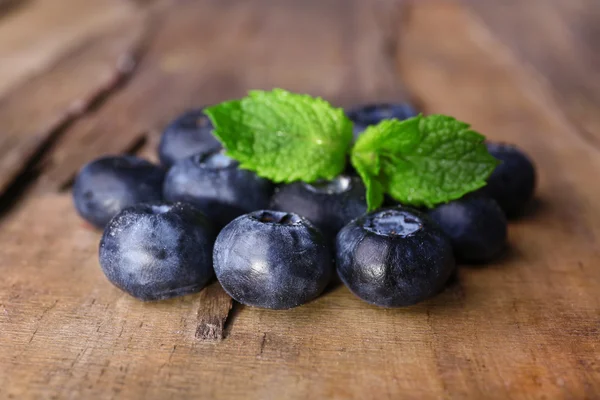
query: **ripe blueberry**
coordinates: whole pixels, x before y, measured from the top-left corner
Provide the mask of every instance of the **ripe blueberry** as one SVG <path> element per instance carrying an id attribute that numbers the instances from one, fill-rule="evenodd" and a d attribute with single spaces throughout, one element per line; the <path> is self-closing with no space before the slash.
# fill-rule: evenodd
<path id="1" fill-rule="evenodd" d="M 493 199 L 482 196 L 468 196 L 461 199 L 440 205 L 428 212 L 430 217 L 438 224 L 451 240 L 455 254 L 461 260 L 473 262 L 484 262 L 489 261 L 500 254 L 506 244 L 507 236 L 507 222 L 503 211 Z"/>
<path id="2" fill-rule="evenodd" d="M 208 152 L 221 149 L 221 143 L 212 135 L 213 126 L 209 118 L 204 114 L 203 109 L 194 109 L 186 112 L 168 125 L 162 135 L 158 151 L 160 160 L 163 165 L 169 166 L 179 160 L 201 152 Z"/>
<path id="3" fill-rule="evenodd" d="M 489 178 L 487 184 L 481 191 L 485 194 L 495 199 L 506 214 L 510 217 L 516 216 L 522 212 L 524 208 L 533 196 L 536 183 L 536 174 L 534 165 L 527 155 L 515 147 L 510 145 L 495 143 L 487 143 L 487 147 L 490 154 L 501 161 Z"/>
<path id="4" fill-rule="evenodd" d="M 85 165 L 79 172 L 75 179 L 72 193 L 75 206 L 79 214 L 86 220 L 99 228 L 103 228 L 118 212 L 127 207 L 143 202 L 153 202 L 160 201 L 162 197 L 162 188 L 165 172 L 162 168 L 156 166 L 145 160 L 133 156 L 121 155 L 100 158 Z"/>
<path id="5" fill-rule="evenodd" d="M 332 262 L 330 250 L 319 230 L 304 218 L 292 213 L 262 210 L 238 217 L 224 228 L 218 236 L 215 245 L 213 258 L 216 275 L 223 288 L 238 302 L 252 306 L 274 309 L 287 309 L 301 305 L 317 297 L 330 281 L 332 273 Z"/>
<path id="6" fill-rule="evenodd" d="M 357 296 L 367 302 L 384 307 L 398 307 L 412 305 L 439 293 L 455 268 L 455 262 L 450 241 L 435 223 L 426 214 L 407 208 L 395 207 L 380 210 L 355 219 L 347 225 L 338 233 L 336 241 L 336 258 L 338 274 L 346 286 Z"/>
<path id="7" fill-rule="evenodd" d="M 310 184 L 298 182 L 283 186 L 277 189 L 271 201 L 271 209 L 296 213 L 306 218 L 322 231 L 327 240 L 333 240 L 340 229 L 353 219 L 366 213 L 367 207 L 365 200 L 365 188 L 360 178 L 356 177 L 340 176 L 332 181 Z"/>
<path id="8" fill-rule="evenodd" d="M 404 120 L 418 115 L 418 112 L 410 104 L 402 103 L 398 104 L 376 103 L 358 106 L 349 110 L 347 113 L 348 117 L 354 122 L 354 135 L 355 139 L 370 125 L 375 125 L 385 119 L 393 119 Z"/>
<path id="9" fill-rule="evenodd" d="M 202 213 L 192 206 L 184 203 L 166 204 L 141 204 L 125 209 L 111 220 L 101 239 L 99 254 L 100 264 L 106 276 L 113 284 L 133 296 L 144 301 L 165 299 L 199 291 L 208 283 L 213 275 L 212 258 L 212 249 L 215 238 L 215 233 L 210 223 Z"/>
<path id="10" fill-rule="evenodd" d="M 201 153 L 176 162 L 169 170 L 165 179 L 163 191 L 165 199 L 169 201 L 182 201 L 191 203 L 205 213 L 218 227 L 222 227 L 238 216 L 253 211 L 267 208 L 274 187 L 270 181 L 259 177 L 251 171 L 239 169 L 238 162 L 226 156 L 220 152 L 213 153 Z"/>

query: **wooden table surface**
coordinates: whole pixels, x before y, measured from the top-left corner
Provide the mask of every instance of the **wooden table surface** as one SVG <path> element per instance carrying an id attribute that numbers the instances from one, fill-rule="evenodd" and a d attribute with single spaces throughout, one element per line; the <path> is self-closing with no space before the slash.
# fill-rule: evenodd
<path id="1" fill-rule="evenodd" d="M 380 0 L 135 0 L 0 0 L 0 398 L 90 399 L 95 398 L 185 399 L 600 399 L 600 28 L 600 3 L 596 0 L 425 1 L 403 2 Z M 539 168 L 538 198 L 533 212 L 510 225 L 510 249 L 502 260 L 482 268 L 461 267 L 457 279 L 438 297 L 417 306 L 392 311 L 365 305 L 340 285 L 310 304 L 288 311 L 267 311 L 235 305 L 216 283 L 198 294 L 158 303 L 141 303 L 120 292 L 103 277 L 97 262 L 98 233 L 84 224 L 73 211 L 68 188 L 75 172 L 84 162 L 104 153 L 135 152 L 155 159 L 156 138 L 164 124 L 186 108 L 242 96 L 248 89 L 276 87 L 319 95 L 341 106 L 376 100 L 413 100 L 427 113 L 446 113 L 468 122 L 492 139 L 514 142 L 530 153 Z"/>

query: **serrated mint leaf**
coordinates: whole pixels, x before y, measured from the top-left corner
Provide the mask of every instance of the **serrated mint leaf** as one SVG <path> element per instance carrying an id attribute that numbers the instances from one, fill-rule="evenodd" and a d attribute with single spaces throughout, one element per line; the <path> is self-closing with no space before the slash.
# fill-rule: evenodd
<path id="1" fill-rule="evenodd" d="M 242 168 L 254 171 L 259 175 L 275 182 L 290 182 L 299 180 L 307 182 L 313 182 L 320 179 L 331 180 L 344 170 L 347 154 L 352 138 L 352 125 L 342 109 L 332 107 L 329 103 L 324 100 L 306 95 L 291 93 L 281 89 L 270 91 L 251 91 L 248 97 L 238 100 L 222 103 L 204 110 L 215 126 L 214 134 L 223 144 L 229 156 L 239 161 Z"/>
<path id="2" fill-rule="evenodd" d="M 368 190 L 387 193 L 400 202 L 406 205 L 433 207 L 437 204 L 456 199 L 485 185 L 487 179 L 499 162 L 488 153 L 484 143 L 485 137 L 470 129 L 469 125 L 447 116 L 435 115 L 425 117 L 421 115 L 404 121 L 386 120 L 377 125 L 369 127 L 358 139 L 352 151 L 351 161 L 363 179 Z M 379 194 L 367 197 L 370 209 L 375 209 L 380 203 Z M 382 189 L 377 188 L 371 180 L 375 180 Z"/>

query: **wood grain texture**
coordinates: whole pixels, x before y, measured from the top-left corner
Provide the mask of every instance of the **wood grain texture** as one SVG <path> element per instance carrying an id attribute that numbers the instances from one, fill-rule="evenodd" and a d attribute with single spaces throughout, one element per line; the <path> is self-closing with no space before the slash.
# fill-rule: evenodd
<path id="1" fill-rule="evenodd" d="M 110 94 L 99 108 L 69 128 L 46 155 L 43 190 L 22 199 L 0 224 L 0 398 L 289 399 L 600 399 L 600 296 L 598 236 L 600 232 L 599 188 L 591 183 L 600 172 L 598 152 L 571 122 L 561 116 L 560 102 L 548 102 L 547 87 L 472 9 L 448 2 L 421 2 L 410 5 L 339 1 L 260 1 L 208 1 L 155 3 L 162 14 L 154 40 L 128 85 Z M 429 111 L 447 113 L 467 121 L 491 138 L 517 143 L 531 154 L 539 169 L 538 207 L 530 215 L 510 225 L 510 249 L 505 258 L 484 268 L 461 268 L 457 279 L 437 298 L 406 309 L 388 310 L 366 305 L 339 285 L 312 303 L 290 311 L 270 311 L 234 306 L 216 282 L 199 294 L 163 302 L 140 303 L 111 286 L 102 275 L 97 262 L 98 232 L 89 229 L 74 213 L 68 193 L 55 193 L 73 174 L 79 162 L 106 151 L 121 151 L 146 132 L 158 132 L 163 124 L 184 108 L 239 95 L 249 88 L 278 86 L 325 96 L 340 104 L 383 98 L 400 99 L 407 91 Z M 156 137 L 154 133 L 141 152 L 152 155 Z"/>
<path id="2" fill-rule="evenodd" d="M 0 21 L 0 81 L 0 96 L 12 87 L 33 75 L 43 72 L 71 50 L 101 33 L 116 28 L 124 22 L 135 16 L 137 8 L 126 0 L 105 0 L 101 2 L 72 0 L 39 1 L 35 0 L 5 0 L 7 12 Z"/>
<path id="3" fill-rule="evenodd" d="M 510 232 L 511 254 L 501 265 L 504 278 L 490 280 L 484 291 L 499 309 L 489 305 L 489 321 L 480 320 L 480 324 L 497 324 L 497 336 L 482 336 L 477 328 L 472 335 L 483 341 L 473 354 L 476 364 L 470 363 L 469 369 L 454 369 L 451 388 L 470 393 L 477 389 L 496 393 L 499 398 L 523 397 L 530 398 L 594 398 L 598 396 L 599 369 L 589 367 L 596 364 L 600 316 L 598 299 L 594 292 L 600 276 L 593 270 L 599 254 L 595 245 L 600 221 L 600 210 L 591 203 L 597 189 L 590 186 L 600 166 L 596 150 L 550 108 L 537 81 L 511 57 L 502 44 L 493 40 L 479 23 L 460 9 L 451 6 L 439 7 L 414 7 L 411 22 L 405 29 L 399 66 L 412 92 L 428 106 L 427 111 L 446 113 L 473 123 L 474 128 L 494 139 L 516 143 L 532 155 L 539 169 L 538 208 L 530 217 L 511 226 Z M 442 334 L 438 357 L 451 360 L 464 343 L 451 341 Z M 448 31 L 454 32 L 451 38 L 440 39 Z M 437 22 L 428 26 L 423 22 L 429 19 Z"/>
<path id="4" fill-rule="evenodd" d="M 400 6 L 384 2 L 373 8 L 360 1 L 342 2 L 333 0 L 287 1 L 259 0 L 249 3 L 238 1 L 205 0 L 198 2 L 173 1 L 164 3 L 156 9 L 158 22 L 156 37 L 131 82 L 96 113 L 79 121 L 60 141 L 56 148 L 48 157 L 43 179 L 52 188 L 62 188 L 84 162 L 107 153 L 117 153 L 129 148 L 149 132 L 159 133 L 167 122 L 189 107 L 196 107 L 242 96 L 250 89 L 267 89 L 278 87 L 323 96 L 333 101 L 345 103 L 378 99 L 389 100 L 402 97 L 403 91 L 393 71 L 393 63 L 386 51 L 391 30 L 400 17 Z"/>
<path id="5" fill-rule="evenodd" d="M 600 2 L 593 0 L 571 0 L 567 1 L 555 0 L 533 0 L 525 2 L 513 0 L 500 2 L 483 2 L 471 0 L 466 2 L 475 15 L 479 16 L 490 34 L 496 37 L 535 74 L 544 88 L 548 102 L 560 105 L 554 110 L 577 128 L 591 145 L 600 148 L 600 115 L 597 111 L 597 106 L 600 102 L 600 14 Z"/>
<path id="6" fill-rule="evenodd" d="M 0 119 L 1 123 L 0 148 L 0 194 L 7 188 L 41 149 L 67 124 L 82 114 L 98 99 L 114 88 L 132 71 L 136 61 L 138 48 L 143 41 L 145 25 L 143 15 L 133 15 L 126 24 L 111 26 L 110 30 L 81 43 L 53 65 L 49 65 L 45 71 L 16 87 L 0 99 Z"/>
<path id="7" fill-rule="evenodd" d="M 27 0 L 0 0 L 0 18 L 17 9 L 21 6 L 25 4 Z"/>

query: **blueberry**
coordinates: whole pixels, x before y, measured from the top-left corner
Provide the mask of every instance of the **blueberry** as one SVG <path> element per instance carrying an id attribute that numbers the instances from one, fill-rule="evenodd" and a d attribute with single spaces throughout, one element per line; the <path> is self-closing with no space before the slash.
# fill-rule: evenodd
<path id="1" fill-rule="evenodd" d="M 338 274 L 346 286 L 357 296 L 367 302 L 384 307 L 398 307 L 412 305 L 439 293 L 455 269 L 455 262 L 450 241 L 437 225 L 425 214 L 409 208 L 395 207 L 380 210 L 358 218 L 348 224 L 338 233 L 336 241 L 336 258 Z"/>
<path id="2" fill-rule="evenodd" d="M 304 218 L 292 213 L 262 210 L 238 217 L 224 228 L 218 236 L 215 245 L 213 258 L 216 275 L 223 288 L 238 302 L 252 306 L 274 309 L 287 309 L 301 305 L 317 297 L 324 289 L 330 280 L 333 271 L 331 253 L 320 231 Z"/>
<path id="3" fill-rule="evenodd" d="M 185 158 L 198 153 L 214 151 L 221 149 L 221 143 L 213 136 L 213 126 L 209 118 L 204 114 L 203 109 L 194 109 L 186 112 L 168 125 L 162 135 L 158 151 L 161 163 L 166 166 L 170 166 L 178 160 Z"/>
<path id="4" fill-rule="evenodd" d="M 493 199 L 482 196 L 466 196 L 468 197 L 440 205 L 428 212 L 430 217 L 435 221 L 450 238 L 457 258 L 465 261 L 476 262 L 483 262 L 490 261 L 501 253 L 505 246 L 507 238 L 507 222 L 503 211 Z"/>
<path id="5" fill-rule="evenodd" d="M 525 207 L 533 197 L 536 183 L 536 173 L 534 165 L 527 155 L 515 147 L 510 145 L 495 143 L 487 143 L 487 147 L 490 154 L 503 162 L 498 165 L 488 180 L 487 186 L 482 189 L 481 192 L 495 199 L 504 211 L 510 217 L 514 217 L 522 213 Z"/>
<path id="6" fill-rule="evenodd" d="M 176 162 L 169 170 L 165 179 L 163 191 L 165 199 L 169 201 L 181 201 L 188 202 L 196 206 L 207 215 L 220 227 L 224 226 L 238 216 L 253 211 L 267 208 L 273 191 L 273 186 L 271 182 L 258 176 L 252 172 L 238 168 L 238 162 L 226 156 L 220 152 L 202 153 Z"/>
<path id="7" fill-rule="evenodd" d="M 340 229 L 353 219 L 366 213 L 367 207 L 365 200 L 365 188 L 360 178 L 354 177 L 341 176 L 331 181 L 309 184 L 301 182 L 297 182 L 278 188 L 271 201 L 271 208 L 277 210 L 296 213 L 310 220 L 315 226 L 321 230 L 327 239 L 334 240 L 335 236 Z"/>
<path id="8" fill-rule="evenodd" d="M 102 228 L 119 212 L 125 208 L 143 202 L 153 202 L 160 201 L 162 197 L 162 188 L 165 172 L 162 168 L 156 166 L 145 160 L 133 156 L 121 155 L 100 158 L 85 165 L 76 176 L 73 188 L 73 200 L 78 213 L 86 220 L 96 226 Z"/>
<path id="9" fill-rule="evenodd" d="M 376 103 L 358 106 L 349 110 L 347 113 L 348 117 L 354 122 L 354 135 L 355 139 L 370 125 L 375 125 L 385 119 L 393 119 L 404 120 L 418 115 L 418 112 L 410 104 L 402 103 L 396 104 Z"/>
<path id="10" fill-rule="evenodd" d="M 199 291 L 209 282 L 213 275 L 212 258 L 212 249 L 215 238 L 215 232 L 207 218 L 193 206 L 183 203 L 168 204 L 157 203 L 155 204 L 140 204 L 126 209 L 113 218 L 102 236 L 99 253 L 100 264 L 106 276 L 113 284 L 133 296 L 144 301 L 166 299 Z"/>

